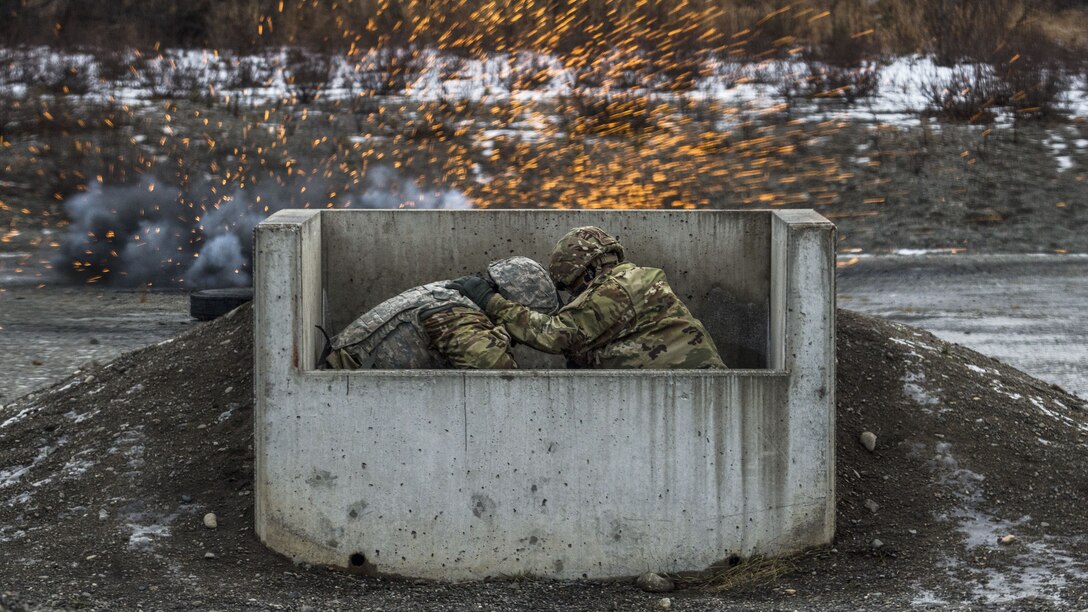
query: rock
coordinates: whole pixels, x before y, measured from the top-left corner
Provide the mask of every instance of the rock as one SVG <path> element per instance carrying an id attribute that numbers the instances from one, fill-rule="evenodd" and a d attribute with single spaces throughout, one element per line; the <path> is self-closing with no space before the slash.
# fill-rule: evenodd
<path id="1" fill-rule="evenodd" d="M 672 603 L 671 599 L 667 597 L 658 600 L 657 604 L 657 608 L 661 610 L 667 610 L 671 609 Z"/>
<path id="2" fill-rule="evenodd" d="M 100 344 L 100 341 L 96 338 L 91 337 L 89 341 L 89 344 L 93 345 L 97 345 Z"/>
<path id="3" fill-rule="evenodd" d="M 215 553 L 209 551 L 204 554 L 204 558 L 207 559 L 216 559 L 218 555 L 215 555 Z"/>
<path id="4" fill-rule="evenodd" d="M 861 443 L 868 451 L 873 452 L 875 449 L 877 438 L 875 434 L 869 431 L 865 431 L 860 434 L 859 439 Z"/>
<path id="5" fill-rule="evenodd" d="M 662 593 L 674 591 L 675 586 L 672 580 L 658 574 L 651 572 L 646 572 L 639 576 L 636 582 L 637 586 L 644 591 L 654 593 Z"/>
<path id="6" fill-rule="evenodd" d="M 798 590 L 790 588 L 784 590 L 784 593 L 791 596 L 796 595 L 797 591 Z"/>
<path id="7" fill-rule="evenodd" d="M 883 547 L 884 543 L 879 539 L 873 539 L 870 545 L 872 549 L 877 550 Z"/>
<path id="8" fill-rule="evenodd" d="M 181 501 L 184 503 L 190 503 L 194 500 L 193 499 L 190 495 L 181 495 Z"/>
<path id="9" fill-rule="evenodd" d="M 213 513 L 207 513 L 203 518 L 203 522 L 206 528 L 211 529 L 216 529 L 218 525 L 216 515 Z"/>
<path id="10" fill-rule="evenodd" d="M 1010 534 L 999 538 L 999 543 L 1003 545 L 1010 545 L 1016 542 L 1018 538 L 1014 535 Z"/>
<path id="11" fill-rule="evenodd" d="M 871 499 L 866 499 L 864 503 L 865 507 L 875 514 L 879 508 L 879 504 Z"/>
<path id="12" fill-rule="evenodd" d="M 94 375 L 88 375 L 83 381 L 84 384 L 89 384 L 93 383 L 96 379 Z"/>

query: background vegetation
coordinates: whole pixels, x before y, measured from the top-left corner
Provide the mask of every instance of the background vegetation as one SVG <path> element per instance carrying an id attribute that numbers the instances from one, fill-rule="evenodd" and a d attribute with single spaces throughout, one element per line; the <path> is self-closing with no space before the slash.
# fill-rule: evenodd
<path id="1" fill-rule="evenodd" d="M 48 44 L 64 47 L 107 49 L 122 47 L 202 47 L 248 52 L 272 46 L 291 45 L 348 53 L 365 47 L 419 45 L 464 52 L 533 49 L 577 56 L 602 48 L 639 49 L 672 57 L 709 50 L 754 56 L 783 53 L 804 45 L 837 55 L 931 53 L 947 63 L 969 57 L 983 60 L 1025 37 L 1067 51 L 1088 49 L 1088 0 L 685 0 L 30 0 L 0 0 L 0 45 Z"/>

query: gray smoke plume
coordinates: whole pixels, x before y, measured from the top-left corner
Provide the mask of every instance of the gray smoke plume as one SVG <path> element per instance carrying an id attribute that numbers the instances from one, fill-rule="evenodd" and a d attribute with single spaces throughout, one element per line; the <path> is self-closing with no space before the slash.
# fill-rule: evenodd
<path id="1" fill-rule="evenodd" d="M 467 209 L 472 207 L 472 202 L 458 190 L 452 189 L 433 191 L 422 190 L 415 182 L 398 175 L 394 170 L 386 166 L 379 166 L 369 170 L 366 179 L 366 187 L 358 197 L 352 198 L 352 202 L 356 207 L 373 209 L 386 208 L 449 209 Z"/>
<path id="2" fill-rule="evenodd" d="M 196 288 L 250 285 L 252 278 L 252 232 L 257 223 L 274 212 L 293 204 L 282 195 L 300 192 L 292 186 L 253 187 L 236 191 L 228 197 L 216 196 L 211 184 L 189 186 L 184 190 L 146 175 L 137 185 L 106 186 L 91 184 L 86 192 L 71 197 L 64 203 L 70 223 L 53 264 L 71 278 L 119 286 L 175 286 Z M 334 204 L 339 208 L 471 208 L 471 202 L 459 191 L 452 189 L 426 190 L 385 166 L 370 169 L 359 193 L 341 195 Z"/>

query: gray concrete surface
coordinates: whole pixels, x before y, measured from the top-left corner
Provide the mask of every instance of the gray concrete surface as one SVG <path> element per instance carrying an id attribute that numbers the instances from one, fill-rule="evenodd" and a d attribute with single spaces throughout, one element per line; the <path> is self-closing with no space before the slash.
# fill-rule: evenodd
<path id="1" fill-rule="evenodd" d="M 628 576 L 646 571 L 700 570 L 732 554 L 781 553 L 831 541 L 834 529 L 834 232 L 831 224 L 811 211 L 749 212 L 723 211 L 281 211 L 257 227 L 255 296 L 255 520 L 258 536 L 274 549 L 300 560 L 445 581 L 522 573 L 561 578 Z M 600 225 L 620 234 L 633 259 L 663 267 L 696 315 L 720 307 L 714 289 L 769 306 L 763 354 L 769 369 L 659 372 L 563 370 L 514 371 L 313 371 L 320 342 L 313 325 L 328 318 L 348 320 L 383 297 L 434 278 L 448 278 L 512 251 L 543 260 L 559 235 L 579 225 Z"/>
<path id="2" fill-rule="evenodd" d="M 959 343 L 1007 363 L 1084 398 L 1088 398 L 1088 255 L 960 255 L 866 257 L 838 270 L 839 306 L 924 328 L 949 341 Z M 855 259 L 840 256 L 840 264 Z"/>

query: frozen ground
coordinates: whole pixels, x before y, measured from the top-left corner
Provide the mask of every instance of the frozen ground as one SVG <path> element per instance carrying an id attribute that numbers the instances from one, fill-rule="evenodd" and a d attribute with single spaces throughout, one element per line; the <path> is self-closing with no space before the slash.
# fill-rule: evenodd
<path id="1" fill-rule="evenodd" d="M 861 257 L 852 265 L 841 267 L 838 273 L 839 306 L 926 329 L 949 341 L 959 343 L 1012 365 L 1083 398 L 1088 398 L 1088 281 L 1088 256 L 993 256 L 916 254 L 910 255 Z M 89 360 L 105 361 L 125 352 L 168 338 L 190 325 L 186 292 L 147 292 L 78 287 L 41 287 L 24 285 L 0 289 L 0 369 L 10 374 L 0 380 L 0 403 L 60 379 Z M 926 405 L 936 401 L 924 395 L 925 381 L 917 371 L 908 370 L 903 377 L 904 390 Z"/>
<path id="2" fill-rule="evenodd" d="M 1088 262 L 1088 257 L 1047 255 L 1029 256 L 920 255 L 867 257 L 859 258 L 855 264 L 838 269 L 838 306 L 925 329 L 948 341 L 962 344 L 1061 387 L 1082 398 L 1088 398 Z"/>
<path id="3" fill-rule="evenodd" d="M 644 593 L 628 582 L 555 581 L 527 576 L 497 576 L 485 581 L 451 584 L 352 575 L 292 562 L 267 550 L 253 534 L 252 308 L 245 307 L 211 324 L 101 366 L 89 366 L 46 389 L 0 408 L 0 609 L 20 601 L 53 609 L 128 609 L 443 610 L 660 610 L 660 595 Z M 837 535 L 833 544 L 782 562 L 792 568 L 776 582 L 716 594 L 691 587 L 668 595 L 677 611 L 761 610 L 928 609 L 1080 610 L 1088 603 L 1085 476 L 1088 472 L 1084 403 L 1012 368 L 915 328 L 840 310 L 836 330 L 839 363 L 836 386 Z M 877 435 L 872 452 L 857 441 L 862 430 Z M 214 511 L 218 527 L 206 528 L 202 516 Z M 633 478 L 619 471 L 609 478 Z"/>
<path id="4" fill-rule="evenodd" d="M 123 290 L 102 290 L 80 286 L 40 288 L 25 286 L 0 288 L 0 367 L 4 373 L 0 380 L 0 406 L 39 387 L 55 382 L 91 360 L 105 362 L 125 353 L 173 336 L 190 325 L 187 294 L 180 292 L 146 292 Z"/>
<path id="5" fill-rule="evenodd" d="M 315 95 L 327 101 L 350 99 L 375 90 L 423 101 L 540 101 L 569 95 L 576 90 L 603 93 L 617 93 L 608 82 L 589 88 L 577 82 L 577 75 L 556 56 L 528 52 L 496 53 L 480 58 L 462 58 L 427 49 L 398 64 L 390 64 L 391 49 L 373 50 L 353 56 L 322 56 L 284 50 L 257 55 L 222 54 L 210 49 L 169 49 L 156 56 L 121 55 L 110 62 L 133 69 L 109 72 L 102 60 L 86 53 L 67 53 L 44 47 L 23 49 L 0 49 L 0 84 L 14 95 L 25 96 L 41 76 L 75 67 L 79 71 L 84 97 L 89 101 L 139 105 L 167 97 L 196 96 L 249 105 L 276 103 L 301 95 Z M 687 92 L 624 90 L 664 98 L 686 97 L 693 100 L 714 101 L 739 109 L 737 117 L 762 114 L 796 101 L 786 97 L 787 85 L 806 79 L 809 67 L 800 60 L 733 61 L 714 59 L 704 65 L 704 76 Z M 868 120 L 887 125 L 918 125 L 919 113 L 930 105 L 924 85 L 947 82 L 960 67 L 939 66 L 928 56 L 906 56 L 885 59 L 872 65 L 879 75 L 878 90 L 845 113 L 856 120 Z M 1088 76 L 1074 75 L 1062 105 L 1072 117 L 1088 117 Z M 382 73 L 391 65 L 407 66 L 408 73 L 396 79 L 397 91 L 383 91 L 389 86 Z M 800 102 L 801 115 L 819 121 L 828 119 L 824 105 Z M 1014 113 L 997 108 L 997 124 L 1012 124 Z"/>

